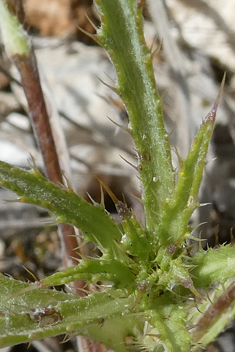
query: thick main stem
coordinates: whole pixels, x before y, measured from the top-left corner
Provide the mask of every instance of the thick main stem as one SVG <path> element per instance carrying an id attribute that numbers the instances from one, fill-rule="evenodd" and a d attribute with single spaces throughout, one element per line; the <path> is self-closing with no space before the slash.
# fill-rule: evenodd
<path id="1" fill-rule="evenodd" d="M 142 28 L 142 12 L 143 1 L 117 0 L 97 0 L 102 18 L 102 27 L 98 31 L 98 38 L 101 44 L 108 52 L 116 68 L 118 80 L 116 87 L 117 92 L 121 97 L 127 109 L 130 121 L 129 127 L 136 146 L 139 160 L 139 167 L 141 179 L 143 186 L 143 201 L 145 208 L 147 226 L 151 229 L 161 222 L 162 207 L 166 200 L 173 196 L 174 184 L 174 176 L 171 161 L 171 157 L 168 136 L 164 127 L 161 106 L 161 100 L 157 92 L 156 88 L 151 57 L 151 53 L 146 46 Z"/>

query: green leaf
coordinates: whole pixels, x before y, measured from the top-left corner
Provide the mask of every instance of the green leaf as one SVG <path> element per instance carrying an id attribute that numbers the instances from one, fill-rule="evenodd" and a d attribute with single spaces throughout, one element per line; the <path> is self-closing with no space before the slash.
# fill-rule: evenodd
<path id="1" fill-rule="evenodd" d="M 180 162 L 181 166 L 178 181 L 173 198 L 166 201 L 163 211 L 162 218 L 162 222 L 157 232 L 161 243 L 164 247 L 177 242 L 181 243 L 188 237 L 187 228 L 190 217 L 195 209 L 199 206 L 198 197 L 199 188 L 200 186 L 204 167 L 206 163 L 206 158 L 209 144 L 213 130 L 217 110 L 220 97 L 221 96 L 225 77 L 224 77 L 219 94 L 211 110 L 203 122 L 200 129 L 195 137 L 188 156 L 186 160 Z"/>
<path id="2" fill-rule="evenodd" d="M 125 297 L 122 291 L 95 293 L 81 299 L 78 296 L 74 295 L 47 289 L 30 290 L 31 285 L 20 282 L 4 276 L 0 276 L 0 347 L 8 346 L 61 334 L 79 334 L 101 342 L 114 349 L 119 352 L 128 352 L 128 347 L 125 342 L 125 338 L 131 334 L 135 336 L 135 331 L 139 331 L 143 330 L 143 324 L 141 315 L 136 313 L 133 309 L 135 299 L 133 296 Z M 21 290 L 29 289 L 29 291 L 20 294 Z"/>
<path id="3" fill-rule="evenodd" d="M 25 171 L 0 161 L 0 185 L 9 189 L 17 194 L 22 202 L 26 202 L 44 207 L 56 215 L 56 222 L 64 223 L 68 223 L 81 229 L 84 233 L 87 240 L 93 241 L 102 252 L 108 252 L 113 254 L 114 258 L 121 256 L 123 258 L 123 252 L 117 243 L 121 240 L 121 232 L 110 217 L 100 205 L 93 206 L 77 195 L 70 189 L 62 188 L 50 182 L 39 173 L 38 170 Z"/>
<path id="4" fill-rule="evenodd" d="M 191 271 L 192 278 L 196 288 L 206 288 L 218 280 L 221 284 L 225 283 L 228 278 L 235 277 L 235 248 L 232 244 L 224 246 L 221 246 L 217 248 L 210 248 L 205 251 L 201 249 L 191 260 L 189 263 L 196 267 Z"/>
<path id="5" fill-rule="evenodd" d="M 187 326 L 187 311 L 182 301 L 177 300 L 175 296 L 168 292 L 153 300 L 152 305 L 152 309 L 145 312 L 148 317 L 148 321 L 150 325 L 144 341 L 148 350 L 152 344 L 152 349 L 156 348 L 156 338 L 157 340 L 157 346 L 159 351 L 180 352 L 190 351 L 189 347 L 192 343 L 192 338 L 190 335 L 189 330 Z"/>
<path id="6" fill-rule="evenodd" d="M 127 288 L 128 290 L 132 289 L 135 282 L 135 277 L 131 269 L 131 265 L 128 266 L 112 258 L 109 259 L 104 257 L 97 259 L 84 259 L 84 261 L 80 261 L 77 266 L 72 267 L 65 269 L 46 278 L 41 281 L 42 285 L 51 286 L 55 286 L 72 282 L 78 280 L 84 279 L 89 282 L 96 284 L 97 281 L 108 281 L 113 283 L 116 288 Z"/>

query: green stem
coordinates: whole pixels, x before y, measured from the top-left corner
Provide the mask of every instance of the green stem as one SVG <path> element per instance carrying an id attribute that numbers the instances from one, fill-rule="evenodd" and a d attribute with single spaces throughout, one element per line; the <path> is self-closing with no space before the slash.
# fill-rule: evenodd
<path id="1" fill-rule="evenodd" d="M 97 32 L 99 41 L 103 47 L 107 50 L 116 68 L 118 79 L 116 90 L 121 97 L 127 109 L 130 121 L 129 127 L 138 152 L 140 174 L 143 185 L 143 200 L 146 212 L 146 220 L 148 228 L 153 229 L 155 224 L 160 221 L 161 209 L 166 199 L 172 197 L 174 186 L 174 175 L 172 167 L 169 143 L 167 134 L 164 127 L 161 106 L 161 101 L 157 92 L 155 82 L 150 51 L 146 46 L 142 29 L 141 3 L 136 0 L 97 0 L 102 19 L 102 27 Z"/>

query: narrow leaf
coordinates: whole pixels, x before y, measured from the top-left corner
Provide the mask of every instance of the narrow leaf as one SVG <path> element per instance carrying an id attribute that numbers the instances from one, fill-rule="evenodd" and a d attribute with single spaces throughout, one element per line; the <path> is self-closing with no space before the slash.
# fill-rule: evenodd
<path id="1" fill-rule="evenodd" d="M 86 239 L 94 242 L 99 247 L 101 251 L 105 251 L 112 252 L 115 257 L 119 256 L 122 252 L 115 241 L 120 241 L 121 237 L 120 231 L 110 217 L 100 205 L 93 206 L 77 195 L 73 191 L 69 189 L 62 188 L 50 182 L 45 178 L 36 170 L 26 171 L 12 166 L 4 162 L 0 162 L 0 185 L 13 191 L 20 197 L 21 201 L 26 202 L 44 207 L 56 215 L 56 221 L 62 223 L 68 223 L 79 228 L 84 232 Z"/>
<path id="2" fill-rule="evenodd" d="M 177 241 L 183 242 L 187 234 L 187 228 L 190 217 L 195 209 L 199 206 L 198 199 L 198 194 L 204 167 L 206 163 L 206 158 L 209 144 L 213 130 L 218 104 L 222 93 L 225 77 L 224 78 L 218 96 L 211 110 L 206 117 L 201 127 L 194 140 L 187 158 L 183 163 L 179 173 L 179 177 L 175 192 L 174 197 L 165 204 L 162 222 L 158 232 L 161 243 L 166 246 Z"/>
<path id="3" fill-rule="evenodd" d="M 55 286 L 68 283 L 77 280 L 84 279 L 89 282 L 96 284 L 97 281 L 108 281 L 113 283 L 116 288 L 125 288 L 129 289 L 133 286 L 135 277 L 129 267 L 114 259 L 106 259 L 101 258 L 99 259 L 87 259 L 80 262 L 78 266 L 71 267 L 54 274 L 41 280 L 41 285 L 51 286 Z"/>

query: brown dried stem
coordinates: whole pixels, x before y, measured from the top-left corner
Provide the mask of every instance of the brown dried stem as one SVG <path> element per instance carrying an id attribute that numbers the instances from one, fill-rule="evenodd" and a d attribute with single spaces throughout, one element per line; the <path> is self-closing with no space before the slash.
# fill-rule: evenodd
<path id="1" fill-rule="evenodd" d="M 53 182 L 57 184 L 64 184 L 64 182 L 60 167 L 59 160 L 46 106 L 41 85 L 37 65 L 37 61 L 32 47 L 30 51 L 27 55 L 14 55 L 13 60 L 20 73 L 22 84 L 28 104 L 29 114 L 35 137 L 42 154 L 44 162 L 46 175 Z M 66 267 L 68 264 L 68 258 L 71 258 L 72 264 L 77 265 L 76 257 L 80 258 L 78 252 L 74 250 L 79 244 L 73 228 L 67 224 L 61 224 L 59 227 L 59 231 L 61 238 L 61 242 L 64 247 L 64 252 L 63 259 Z M 82 281 L 75 284 L 78 291 L 78 294 L 84 296 L 84 292 L 78 289 L 84 287 L 85 283 L 86 282 Z M 22 21 L 23 15 L 23 10 L 21 7 L 20 12 Z M 14 8 L 13 4 L 11 3 L 10 9 Z"/>
<path id="2" fill-rule="evenodd" d="M 35 136 L 39 147 L 42 153 L 47 177 L 54 183 L 64 185 L 65 183 L 62 175 L 58 156 L 46 105 L 45 102 L 39 76 L 36 58 L 32 47 L 30 51 L 27 55 L 14 55 L 13 60 L 20 73 L 22 84 L 28 104 L 29 113 Z M 67 224 L 59 224 L 59 231 L 62 244 L 65 248 L 63 257 L 64 265 L 69 266 L 68 259 L 69 257 L 73 265 L 78 265 L 77 261 L 80 257 L 80 253 L 77 249 L 79 244 L 77 235 L 75 237 L 75 231 L 73 227 Z M 90 352 L 100 352 L 104 351 L 104 347 L 99 344 L 94 344 L 88 339 L 79 338 L 78 342 L 81 350 L 86 350 Z M 74 283 L 74 287 L 78 295 L 83 296 L 85 295 L 83 288 L 86 284 L 85 280 L 81 280 Z M 16 13 L 15 3 L 9 0 L 8 5 L 12 13 Z M 25 18 L 23 15 L 23 8 L 21 5 L 19 18 L 25 25 Z"/>
<path id="3" fill-rule="evenodd" d="M 220 295 L 218 299 L 206 310 L 198 321 L 197 326 L 193 329 L 192 333 L 195 339 L 195 342 L 198 342 L 216 321 L 226 309 L 228 309 L 235 299 L 235 282 L 233 282 L 227 289 L 224 293 Z"/>

